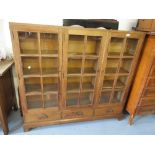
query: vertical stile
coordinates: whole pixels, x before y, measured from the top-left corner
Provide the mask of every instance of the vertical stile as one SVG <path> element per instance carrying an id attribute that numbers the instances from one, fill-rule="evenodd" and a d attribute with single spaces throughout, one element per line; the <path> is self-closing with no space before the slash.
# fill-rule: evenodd
<path id="1" fill-rule="evenodd" d="M 19 83 L 19 90 L 20 94 L 19 92 L 21 102 L 23 103 L 22 106 L 22 110 L 25 112 L 27 112 L 28 108 L 27 107 L 27 102 L 25 92 L 25 87 L 24 83 L 23 74 L 22 65 L 23 65 L 21 60 L 20 51 L 19 53 L 20 49 L 18 31 L 13 31 L 14 36 L 13 40 L 15 45 L 13 47 L 15 51 L 14 54 L 16 60 L 17 60 L 19 61 L 15 61 L 16 70 L 18 75 Z"/>
<path id="2" fill-rule="evenodd" d="M 58 72 L 58 79 L 59 77 L 58 84 L 58 100 L 59 108 L 62 109 L 62 101 L 63 103 L 62 98 L 62 92 L 63 94 L 62 89 L 62 46 L 63 48 L 62 41 L 62 34 L 60 29 L 59 28 L 58 35 L 58 47 L 59 45 L 58 50 L 58 63 L 59 67 Z"/>
<path id="3" fill-rule="evenodd" d="M 97 58 L 100 59 L 101 59 L 100 62 L 99 66 L 101 67 L 101 68 L 98 75 L 99 77 L 99 81 L 97 81 L 97 85 L 98 84 L 96 88 L 97 89 L 95 94 L 94 95 L 94 102 L 93 100 L 94 104 L 94 107 L 97 107 L 100 101 L 101 94 L 102 88 L 102 83 L 104 79 L 105 73 L 105 69 L 107 62 L 107 57 L 110 44 L 109 43 L 111 36 L 110 37 L 109 33 L 106 33 L 104 37 L 102 36 L 101 45 L 100 54 L 101 52 L 101 57 Z M 104 38 L 105 38 L 107 39 L 104 40 Z"/>
<path id="4" fill-rule="evenodd" d="M 80 106 L 80 103 L 81 95 L 83 91 L 82 88 L 83 90 L 83 81 L 84 71 L 85 59 L 85 55 L 87 48 L 87 37 L 85 34 L 84 39 L 84 49 L 82 53 L 82 62 L 81 71 L 80 84 L 80 90 L 78 102 L 78 106 Z"/>
<path id="5" fill-rule="evenodd" d="M 68 60 L 68 51 L 67 53 L 68 49 L 68 41 L 69 39 L 68 32 L 65 28 L 64 30 L 63 37 L 63 43 L 64 41 L 63 46 L 63 64 L 62 68 L 63 68 L 62 74 L 63 84 L 63 92 L 62 97 L 63 95 L 62 99 L 63 97 L 63 107 L 65 110 L 66 106 L 66 102 L 67 90 L 67 78 L 68 70 L 67 72 Z"/>
<path id="6" fill-rule="evenodd" d="M 101 39 L 99 51 L 97 61 L 97 68 L 95 78 L 95 84 L 96 84 L 99 82 L 98 79 L 99 78 L 101 73 L 100 74 L 101 70 L 101 68 L 100 70 L 102 61 L 103 58 L 103 54 L 102 56 L 103 53 L 101 52 L 103 48 L 103 42 L 104 44 L 103 37 L 102 35 Z M 95 86 L 97 85 L 95 85 L 93 94 L 93 98 L 92 105 L 93 103 L 95 107 L 96 102 L 96 98 L 95 100 L 96 96 L 98 93 L 98 87 Z M 95 94 L 95 89 L 97 89 L 97 93 L 96 92 Z"/>
<path id="7" fill-rule="evenodd" d="M 39 61 L 40 71 L 41 77 L 40 75 L 41 89 L 42 94 L 41 92 L 42 98 L 43 109 L 44 107 L 45 109 L 44 97 L 43 86 L 43 82 L 42 69 L 42 58 L 41 53 L 40 40 L 40 32 L 37 33 L 38 43 L 39 57 Z"/>

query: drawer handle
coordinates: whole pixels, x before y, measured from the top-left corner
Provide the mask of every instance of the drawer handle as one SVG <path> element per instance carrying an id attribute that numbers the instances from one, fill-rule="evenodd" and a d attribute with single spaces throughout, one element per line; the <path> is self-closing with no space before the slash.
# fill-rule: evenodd
<path id="1" fill-rule="evenodd" d="M 48 118 L 48 115 L 45 114 L 41 114 L 39 117 L 39 119 L 44 119 Z"/>
<path id="2" fill-rule="evenodd" d="M 77 114 L 75 115 L 82 116 L 83 114 L 83 112 L 79 111 L 75 113 Z"/>
<path id="3" fill-rule="evenodd" d="M 67 118 L 68 117 L 81 116 L 85 115 L 82 113 L 84 112 L 79 111 L 75 112 L 73 112 L 69 114 L 66 114 Z"/>
<path id="4" fill-rule="evenodd" d="M 113 112 L 113 109 L 109 109 L 105 112 L 109 113 Z"/>

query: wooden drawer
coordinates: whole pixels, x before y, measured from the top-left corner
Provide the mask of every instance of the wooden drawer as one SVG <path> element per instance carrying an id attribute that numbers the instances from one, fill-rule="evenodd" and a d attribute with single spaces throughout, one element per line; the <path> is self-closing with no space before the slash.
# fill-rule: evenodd
<path id="1" fill-rule="evenodd" d="M 137 114 L 146 114 L 155 113 L 155 105 L 151 105 L 149 106 L 141 106 L 137 107 Z"/>
<path id="2" fill-rule="evenodd" d="M 147 97 L 153 97 L 154 96 L 155 98 L 155 88 L 145 88 L 143 92 L 143 96 L 144 98 Z"/>
<path id="3" fill-rule="evenodd" d="M 142 106 L 155 105 L 155 96 L 153 97 L 149 97 L 141 99 L 140 104 L 138 105 Z"/>
<path id="4" fill-rule="evenodd" d="M 64 119 L 72 118 L 87 117 L 92 117 L 93 115 L 93 109 L 87 109 L 89 108 L 85 109 L 76 109 L 64 110 L 62 116 Z"/>
<path id="5" fill-rule="evenodd" d="M 146 83 L 146 87 L 149 88 L 155 88 L 155 78 L 148 78 L 148 79 Z"/>
<path id="6" fill-rule="evenodd" d="M 29 110 L 27 114 L 25 116 L 25 122 L 31 122 L 42 121 L 46 121 L 57 120 L 61 119 L 61 112 L 57 110 L 49 109 L 45 110 L 47 109 L 43 110 L 37 110 L 39 111 L 35 110 Z"/>
<path id="7" fill-rule="evenodd" d="M 106 107 L 98 109 L 95 110 L 95 116 L 100 116 L 109 115 L 113 115 L 118 114 L 122 112 L 122 107 L 120 106 L 116 107 L 118 106 L 114 107 L 110 106 L 111 107 Z"/>
<path id="8" fill-rule="evenodd" d="M 138 28 L 138 29 L 145 30 L 151 30 L 151 28 L 153 20 L 151 19 L 141 19 L 140 21 L 139 19 Z"/>

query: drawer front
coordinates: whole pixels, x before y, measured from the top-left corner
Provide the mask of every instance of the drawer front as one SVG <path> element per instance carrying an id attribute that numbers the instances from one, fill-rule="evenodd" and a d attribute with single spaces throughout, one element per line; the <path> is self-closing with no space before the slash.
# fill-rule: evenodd
<path id="1" fill-rule="evenodd" d="M 92 117 L 93 115 L 93 109 L 77 109 L 79 110 L 75 109 L 70 109 L 72 110 L 64 110 L 62 116 L 64 119 L 75 118 L 88 117 Z"/>
<path id="2" fill-rule="evenodd" d="M 25 116 L 25 122 L 29 122 L 42 121 L 48 121 L 57 120 L 61 119 L 61 113 L 60 111 L 56 111 L 50 110 L 52 111 L 48 110 L 49 111 L 45 110 L 46 111 L 42 110 L 44 111 L 37 111 L 39 112 L 34 111 L 34 112 L 32 111 L 28 112 Z"/>
<path id="3" fill-rule="evenodd" d="M 138 105 L 142 106 L 155 105 L 155 97 L 151 98 L 150 96 L 149 98 L 145 98 L 141 99 L 140 104 Z"/>
<path id="4" fill-rule="evenodd" d="M 151 31 L 152 19 L 142 19 L 138 21 L 140 22 L 139 23 L 138 28 L 141 29 L 145 29 L 143 30 L 147 29 L 146 30 L 150 29 Z"/>
<path id="5" fill-rule="evenodd" d="M 122 107 L 120 106 L 116 107 L 106 107 L 98 109 L 95 110 L 95 116 L 99 116 L 110 115 L 120 114 L 122 111 Z"/>
<path id="6" fill-rule="evenodd" d="M 155 105 L 151 105 L 149 106 L 143 106 L 137 107 L 137 114 L 148 114 L 155 113 Z"/>
<path id="7" fill-rule="evenodd" d="M 152 89 L 146 88 L 148 89 L 145 88 L 143 93 L 143 97 L 153 97 L 154 96 L 155 98 L 155 88 L 150 88 Z"/>
<path id="8" fill-rule="evenodd" d="M 146 83 L 146 87 L 148 88 L 152 87 L 150 88 L 154 88 L 155 86 L 155 78 L 148 78 Z"/>

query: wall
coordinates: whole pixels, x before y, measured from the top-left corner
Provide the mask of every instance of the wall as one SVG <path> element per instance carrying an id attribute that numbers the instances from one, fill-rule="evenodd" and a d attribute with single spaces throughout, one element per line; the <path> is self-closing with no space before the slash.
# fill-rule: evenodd
<path id="1" fill-rule="evenodd" d="M 138 20 L 136 19 L 117 19 L 119 22 L 119 30 L 132 30 L 132 27 L 136 27 L 137 23 Z"/>
<path id="2" fill-rule="evenodd" d="M 41 15 L 40 18 L 36 18 L 33 16 L 28 16 L 25 18 L 23 18 L 18 16 L 15 18 L 9 18 L 6 20 L 0 20 L 0 41 L 2 41 L 4 45 L 5 46 L 11 50 L 12 53 L 12 48 L 10 35 L 9 28 L 9 20 L 10 22 L 14 22 L 31 23 L 41 24 L 56 25 L 62 25 L 62 20 L 64 19 L 60 18 L 50 19 L 50 17 L 44 18 Z M 137 19 L 117 19 L 119 22 L 119 30 L 131 30 L 134 25 L 135 27 L 137 23 Z M 18 96 L 17 92 L 18 84 L 16 72 L 15 73 L 15 68 L 13 68 L 13 73 L 15 86 L 17 99 L 18 101 Z"/>

